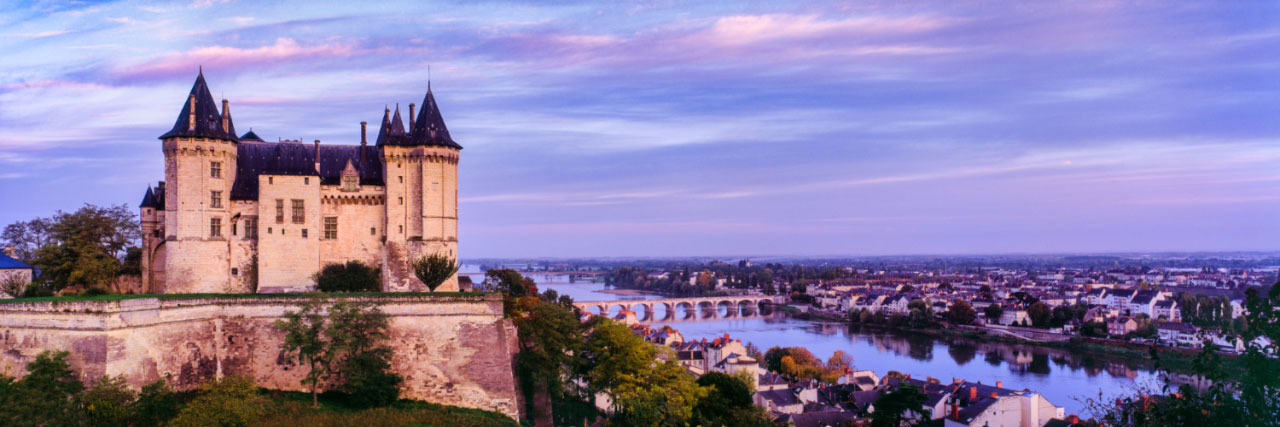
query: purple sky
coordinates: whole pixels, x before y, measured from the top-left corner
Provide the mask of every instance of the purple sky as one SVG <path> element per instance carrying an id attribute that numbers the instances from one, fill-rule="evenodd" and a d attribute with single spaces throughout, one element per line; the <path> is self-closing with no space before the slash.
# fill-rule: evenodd
<path id="1" fill-rule="evenodd" d="M 199 1 L 192 4 L 108 3 L 66 6 L 34 1 L 0 10 L 0 224 L 75 208 L 84 203 L 137 205 L 147 185 L 164 177 L 159 136 L 171 127 L 201 63 L 214 96 L 229 98 L 238 129 L 265 137 L 358 144 L 360 120 L 378 124 L 384 104 L 421 102 L 430 63 L 436 96 L 453 137 L 465 146 L 460 174 L 461 254 L 465 257 L 508 256 L 826 255 L 1162 250 L 1280 250 L 1280 4 L 1273 2 L 936 2 L 477 2 L 390 5 Z"/>

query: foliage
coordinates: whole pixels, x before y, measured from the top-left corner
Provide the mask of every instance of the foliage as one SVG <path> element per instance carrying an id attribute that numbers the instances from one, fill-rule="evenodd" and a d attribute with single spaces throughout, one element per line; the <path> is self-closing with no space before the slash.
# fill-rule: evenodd
<path id="1" fill-rule="evenodd" d="M 752 401 L 752 380 L 748 371 L 739 371 L 747 376 L 730 375 L 715 371 L 704 374 L 695 382 L 707 390 L 707 395 L 700 400 L 694 408 L 695 424 L 706 426 L 768 426 L 773 425 L 770 419 L 763 409 L 755 406 Z"/>
<path id="2" fill-rule="evenodd" d="M 258 390 L 250 378 L 239 376 L 228 376 L 216 381 L 206 383 L 200 387 L 197 397 L 181 410 L 177 416 L 168 425 L 173 427 L 230 426 L 249 426 L 266 413 L 268 400 L 259 395 Z"/>
<path id="3" fill-rule="evenodd" d="M 1003 313 L 1003 308 L 999 303 L 994 303 L 989 305 L 983 309 L 985 317 L 989 323 L 995 323 L 999 321 L 999 319 Z"/>
<path id="4" fill-rule="evenodd" d="M 167 383 L 162 380 L 158 380 L 143 387 L 137 399 L 133 404 L 131 410 L 133 414 L 133 425 L 140 427 L 160 426 L 177 416 L 180 408 L 180 403 L 178 398 Z"/>
<path id="5" fill-rule="evenodd" d="M 351 405 L 360 408 L 384 406 L 395 402 L 399 396 L 399 386 L 403 381 L 402 377 L 392 371 L 390 361 L 394 351 L 384 343 L 388 338 L 389 317 L 371 302 L 354 303 L 340 300 L 330 308 L 330 325 L 323 331 L 329 342 L 330 357 L 337 362 L 335 376 L 342 380 L 341 390 L 347 394 Z"/>
<path id="6" fill-rule="evenodd" d="M 343 264 L 339 263 L 331 263 L 324 266 L 314 277 L 318 290 L 322 292 L 375 292 L 380 290 L 381 273 L 380 268 L 369 266 L 354 259 Z"/>
<path id="7" fill-rule="evenodd" d="M 59 211 L 52 217 L 14 223 L 6 226 L 0 237 L 7 244 L 14 245 L 18 258 L 43 270 L 43 276 L 53 290 L 59 290 L 71 285 L 107 285 L 113 281 L 124 265 L 121 259 L 125 257 L 129 247 L 136 246 L 142 235 L 135 211 L 126 205 L 103 207 L 87 204 L 73 213 Z"/>
<path id="8" fill-rule="evenodd" d="M 447 256 L 440 254 L 431 254 L 431 255 L 417 259 L 412 262 L 412 266 L 416 277 L 429 289 L 433 292 L 450 277 L 457 273 L 460 267 L 456 260 Z"/>
<path id="9" fill-rule="evenodd" d="M 79 397 L 80 404 L 83 408 L 85 413 L 85 419 L 91 426 L 114 426 L 124 424 L 130 413 L 130 405 L 137 399 L 137 394 L 131 390 L 123 377 L 112 377 L 104 376 L 98 380 L 96 384 L 83 392 Z"/>
<path id="10" fill-rule="evenodd" d="M 915 299 L 908 303 L 909 311 L 907 317 L 907 326 L 918 329 L 923 329 L 932 327 L 936 325 L 936 320 L 932 310 L 932 306 L 928 302 L 921 299 Z"/>
<path id="11" fill-rule="evenodd" d="M 904 384 L 895 390 L 885 395 L 875 402 L 871 425 L 873 427 L 897 427 L 907 425 L 927 425 L 930 415 L 930 411 L 923 408 L 927 396 L 919 389 L 909 384 Z"/>
<path id="12" fill-rule="evenodd" d="M 815 379 L 834 383 L 838 377 L 844 373 L 845 369 L 852 368 L 852 357 L 841 351 L 836 351 L 828 361 L 824 363 L 805 348 L 801 347 L 778 347 L 774 346 L 765 352 L 764 361 L 766 369 L 800 380 Z"/>
<path id="13" fill-rule="evenodd" d="M 516 270 L 510 269 L 493 269 L 486 271 L 482 285 L 486 291 L 499 292 L 508 297 L 517 298 L 536 295 L 538 291 L 536 284 L 533 279 L 524 276 Z"/>
<path id="14" fill-rule="evenodd" d="M 947 317 L 951 323 L 964 325 L 971 324 L 976 320 L 976 312 L 969 303 L 963 300 L 956 300 L 948 310 Z"/>
<path id="15" fill-rule="evenodd" d="M 254 420 L 251 424 L 256 427 L 300 427 L 343 426 L 437 426 L 458 427 L 517 426 L 515 421 L 500 413 L 475 409 L 447 406 L 425 402 L 400 400 L 387 407 L 364 409 L 353 408 L 346 405 L 346 400 L 337 396 L 322 394 L 319 407 L 312 407 L 309 395 L 304 393 L 277 391 L 266 391 L 263 395 L 269 402 L 270 408 L 265 415 Z"/>
<path id="16" fill-rule="evenodd" d="M 0 377 L 0 425 L 68 425 L 84 417 L 74 397 L 84 389 L 66 359 L 69 355 L 68 351 L 44 351 L 26 365 L 27 375 L 20 380 L 16 381 L 9 377 Z"/>
<path id="17" fill-rule="evenodd" d="M 1085 336 L 1089 337 L 1104 338 L 1108 336 L 1108 329 L 1106 323 L 1099 320 L 1089 322 L 1085 323 L 1081 326 L 1080 333 Z"/>
<path id="18" fill-rule="evenodd" d="M 1052 311 L 1047 305 L 1042 302 L 1036 302 L 1027 307 L 1027 315 L 1030 319 L 1033 326 L 1040 328 L 1047 328 L 1049 325 L 1052 318 Z"/>
<path id="19" fill-rule="evenodd" d="M 9 296 L 16 298 L 24 295 L 30 282 L 24 278 L 16 274 L 6 275 L 3 279 L 0 279 L 0 291 Z"/>
<path id="20" fill-rule="evenodd" d="M 299 312 L 290 311 L 284 312 L 284 318 L 273 323 L 276 330 L 286 332 L 282 346 L 283 358 L 296 358 L 298 363 L 309 368 L 307 375 L 301 380 L 301 384 L 309 386 L 315 405 L 320 382 L 327 376 L 334 357 L 329 341 L 325 337 L 325 318 L 322 305 L 323 300 L 317 296 L 301 305 Z"/>
<path id="21" fill-rule="evenodd" d="M 1280 340 L 1280 283 L 1264 295 L 1254 289 L 1246 290 L 1247 300 L 1246 322 L 1249 326 L 1240 337 L 1246 344 L 1246 351 L 1240 358 L 1244 370 L 1243 374 L 1229 374 L 1210 342 L 1206 340 L 1194 363 L 1194 373 L 1203 378 L 1208 385 L 1201 390 L 1187 383 L 1175 387 L 1171 382 L 1158 393 L 1146 391 L 1134 396 L 1117 399 L 1114 404 L 1098 399 L 1090 399 L 1086 404 L 1091 412 L 1097 415 L 1102 423 L 1114 426 L 1221 425 L 1280 426 L 1280 361 L 1276 357 Z M 1161 366 L 1161 353 L 1153 346 L 1151 356 Z"/>
<path id="22" fill-rule="evenodd" d="M 623 382 L 618 385 L 614 394 L 614 400 L 617 411 L 611 419 L 611 424 L 626 426 L 688 425 L 693 418 L 694 406 L 707 394 L 707 390 L 697 385 L 692 375 L 674 360 L 668 360 L 653 367 L 632 380 Z"/>
<path id="23" fill-rule="evenodd" d="M 521 388 L 526 394 L 526 402 L 534 419 L 549 415 L 541 412 L 534 392 L 544 393 L 551 400 L 576 400 L 564 380 L 573 370 L 578 361 L 574 356 L 583 345 L 583 332 L 570 298 L 556 294 L 554 290 L 549 290 L 538 297 L 525 297 L 516 299 L 511 317 L 518 331 L 520 351 L 516 356 L 515 371 L 521 383 Z"/>

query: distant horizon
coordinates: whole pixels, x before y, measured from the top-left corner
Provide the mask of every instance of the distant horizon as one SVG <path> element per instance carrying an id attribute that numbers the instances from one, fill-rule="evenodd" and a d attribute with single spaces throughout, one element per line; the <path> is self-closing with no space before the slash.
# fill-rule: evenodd
<path id="1" fill-rule="evenodd" d="M 28 3 L 0 10 L 0 49 L 7 53 L 0 76 L 0 226 L 94 203 L 138 205 L 148 187 L 165 178 L 159 136 L 171 127 L 200 68 L 214 97 L 228 99 L 239 133 L 251 130 L 269 142 L 284 139 L 358 145 L 361 121 L 379 124 L 384 109 L 421 101 L 429 84 L 453 139 L 462 145 L 458 182 L 459 252 L 463 257 L 691 256 L 708 253 L 792 253 L 796 256 L 934 254 L 1280 251 L 1280 60 L 1280 3 L 926 2 L 867 4 L 821 1 L 628 4 L 587 2 L 452 1 L 361 4 L 228 1 L 162 4 L 127 1 L 84 4 Z"/>
<path id="2" fill-rule="evenodd" d="M 838 259 L 906 258 L 947 257 L 962 258 L 1006 257 L 1008 258 L 1061 257 L 1081 256 L 1086 257 L 1110 257 L 1139 259 L 1143 256 L 1160 256 L 1175 257 L 1180 255 L 1212 257 L 1218 255 L 1256 255 L 1260 258 L 1280 257 L 1280 250 L 1247 250 L 1243 251 L 1139 251 L 1117 252 L 1056 252 L 1034 253 L 992 253 L 946 254 L 937 253 L 866 255 L 840 255 L 836 254 L 818 255 L 692 255 L 630 256 L 572 256 L 556 257 L 534 256 L 478 256 L 472 257 L 464 256 L 459 259 L 464 262 L 489 260 L 569 261 L 574 260 L 670 260 L 693 259 L 734 259 L 738 260 L 801 259 L 817 260 Z"/>

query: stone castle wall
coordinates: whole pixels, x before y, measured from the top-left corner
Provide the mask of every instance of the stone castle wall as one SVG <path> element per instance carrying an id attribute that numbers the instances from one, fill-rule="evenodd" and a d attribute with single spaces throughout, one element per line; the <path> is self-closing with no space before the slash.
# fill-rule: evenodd
<path id="1" fill-rule="evenodd" d="M 145 298 L 114 301 L 0 303 L 0 372 L 13 376 L 25 375 L 25 365 L 45 350 L 70 350 L 70 361 L 82 381 L 90 384 L 103 375 L 122 376 L 135 389 L 162 378 L 179 390 L 191 390 L 204 382 L 229 375 L 251 376 L 259 386 L 273 389 L 305 391 L 300 381 L 307 371 L 279 351 L 284 335 L 273 328 L 273 322 L 305 301 L 306 297 L 220 298 L 188 299 Z M 384 296 L 351 299 L 375 299 L 391 317 L 390 344 L 394 348 L 393 369 L 405 377 L 401 396 L 448 405 L 492 410 L 518 418 L 518 396 L 512 370 L 513 354 L 517 351 L 515 327 L 502 317 L 502 302 L 500 296 Z"/>

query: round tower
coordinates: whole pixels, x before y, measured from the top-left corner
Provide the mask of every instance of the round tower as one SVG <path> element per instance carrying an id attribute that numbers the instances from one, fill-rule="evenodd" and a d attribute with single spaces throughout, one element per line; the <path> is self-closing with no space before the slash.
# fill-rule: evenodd
<path id="1" fill-rule="evenodd" d="M 415 276 L 410 263 L 415 259 L 433 254 L 445 255 L 455 260 L 459 259 L 457 244 L 457 169 L 462 147 L 451 138 L 429 85 L 420 111 L 410 104 L 410 126 L 406 133 L 397 105 L 394 117 L 389 110 L 384 112 L 383 126 L 377 141 L 384 157 L 384 177 L 386 181 L 386 247 L 382 269 L 384 276 L 384 289 L 388 291 L 420 292 L 428 290 Z M 457 275 L 446 280 L 436 291 L 458 291 Z"/>
<path id="2" fill-rule="evenodd" d="M 152 291 L 162 293 L 221 293 L 244 291 L 231 288 L 229 235 L 231 231 L 230 195 L 237 168 L 237 139 L 227 100 L 222 100 L 220 112 L 201 72 L 195 82 L 172 129 L 160 137 L 165 158 L 164 213 L 165 277 L 164 283 L 152 283 Z"/>

